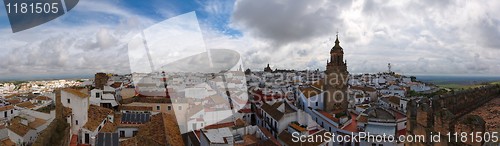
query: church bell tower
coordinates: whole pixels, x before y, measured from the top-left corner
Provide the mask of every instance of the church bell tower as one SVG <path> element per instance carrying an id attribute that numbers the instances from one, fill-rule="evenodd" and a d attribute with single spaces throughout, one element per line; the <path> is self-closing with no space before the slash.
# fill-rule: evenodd
<path id="1" fill-rule="evenodd" d="M 346 111 L 348 107 L 348 76 L 349 74 L 347 70 L 347 65 L 343 58 L 344 53 L 343 48 L 339 45 L 340 43 L 338 39 L 338 33 L 335 41 L 335 45 L 331 48 L 330 53 L 330 60 L 327 64 L 325 74 L 324 89 L 325 87 L 324 98 L 324 110 L 328 112 L 338 113 Z"/>

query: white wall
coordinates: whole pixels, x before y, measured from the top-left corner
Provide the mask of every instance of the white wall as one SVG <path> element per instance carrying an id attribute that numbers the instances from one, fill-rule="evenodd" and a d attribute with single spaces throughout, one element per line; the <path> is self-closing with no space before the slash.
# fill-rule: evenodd
<path id="1" fill-rule="evenodd" d="M 83 125 L 87 122 L 88 118 L 89 98 L 82 98 L 62 90 L 61 93 L 61 101 L 63 105 L 63 106 L 71 108 L 73 112 L 72 117 L 71 125 L 72 127 L 73 134 L 77 134 L 78 130 L 81 129 Z M 67 102 L 68 99 L 70 99 L 70 103 Z M 78 125 L 76 125 L 76 121 L 78 121 Z"/>
<path id="2" fill-rule="evenodd" d="M 125 132 L 125 136 L 126 138 L 133 137 L 133 131 L 138 131 L 138 128 L 136 127 L 121 127 L 117 128 L 118 135 L 119 133 L 120 135 L 120 131 L 124 131 Z"/>
<path id="3" fill-rule="evenodd" d="M 25 142 L 28 143 L 32 142 L 31 143 L 35 141 L 37 137 L 37 132 L 34 130 L 30 130 L 23 136 L 21 136 L 10 130 L 8 130 L 9 139 L 15 143 L 18 144 Z"/>
<path id="4" fill-rule="evenodd" d="M 19 115 L 19 110 L 15 109 L 10 109 L 12 110 L 1 111 L 0 114 L 0 119 L 6 119 L 10 121 L 12 118 Z M 5 117 L 5 113 L 7 113 L 7 117 Z"/>

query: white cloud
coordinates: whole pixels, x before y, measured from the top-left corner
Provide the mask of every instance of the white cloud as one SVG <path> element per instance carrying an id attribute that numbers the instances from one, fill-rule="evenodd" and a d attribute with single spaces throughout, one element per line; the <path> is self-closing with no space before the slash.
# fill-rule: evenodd
<path id="1" fill-rule="evenodd" d="M 227 24 L 218 22 L 200 22 L 207 48 L 236 50 L 240 52 L 244 66 L 256 70 L 262 70 L 269 62 L 273 68 L 290 69 L 324 69 L 338 28 L 341 43 L 351 73 L 378 72 L 387 70 L 387 63 L 391 62 L 394 71 L 407 74 L 487 74 L 498 75 L 500 71 L 500 44 L 497 40 L 500 36 L 500 2 L 494 1 L 483 2 L 462 0 L 458 1 L 441 1 L 363 0 L 346 1 L 312 0 L 273 1 L 257 0 L 246 1 L 237 0 L 233 6 L 224 3 L 209 1 L 202 9 L 208 16 L 207 20 L 223 21 L 222 16 L 230 15 L 231 19 L 228 25 L 217 28 L 213 25 Z M 90 2 L 82 1 L 76 8 L 61 18 L 44 25 L 11 35 L 0 35 L 1 51 L 0 74 L 3 76 L 25 74 L 92 74 L 99 71 L 122 73 L 129 71 L 126 43 L 137 33 L 137 29 L 145 28 L 155 23 L 152 19 L 134 14 L 108 2 L 94 1 Z M 66 24 L 67 20 L 74 17 L 98 18 L 86 20 L 84 24 Z M 237 37 L 229 35 L 219 28 L 237 29 L 244 35 Z M 173 12 L 160 9 L 157 12 L 169 17 Z M 0 32 L 8 32 L 11 30 L 4 29 Z"/>
<path id="2" fill-rule="evenodd" d="M 325 41 L 334 36 L 337 28 L 340 33 L 340 39 L 351 72 L 356 73 L 385 71 L 389 62 L 393 63 L 393 70 L 407 74 L 489 74 L 494 75 L 500 73 L 500 61 L 494 57 L 500 55 L 500 44 L 497 40 L 500 35 L 500 14 L 498 2 L 493 1 L 483 2 L 462 0 L 458 1 L 419 1 L 357 0 L 350 2 L 324 1 L 319 0 L 286 2 L 282 1 L 237 1 L 232 16 L 232 26 L 240 29 L 244 35 L 243 39 L 252 40 L 252 44 L 260 44 L 250 47 L 245 55 L 248 64 L 255 69 L 262 69 L 267 63 L 282 68 L 302 69 L 316 67 L 324 68 L 329 50 L 333 44 L 332 41 Z"/>

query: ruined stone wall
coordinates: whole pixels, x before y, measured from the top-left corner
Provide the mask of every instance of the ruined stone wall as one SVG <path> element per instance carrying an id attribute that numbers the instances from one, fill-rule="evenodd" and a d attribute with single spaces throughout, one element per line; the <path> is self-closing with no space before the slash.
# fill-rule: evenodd
<path id="1" fill-rule="evenodd" d="M 484 87 L 455 92 L 444 95 L 433 97 L 429 100 L 426 96 L 418 101 L 412 100 L 408 103 L 407 118 L 408 116 L 407 133 L 411 135 L 425 135 L 427 143 L 405 143 L 408 145 L 463 145 L 464 143 L 430 143 L 430 132 L 435 133 L 440 132 L 445 134 L 449 132 L 470 132 L 485 131 L 485 125 L 484 120 L 478 116 L 471 118 L 477 121 L 483 121 L 483 122 L 466 122 L 471 119 L 470 117 L 460 118 L 494 98 L 500 98 L 500 85 L 490 85 Z M 480 143 L 465 143 L 470 145 L 480 145 Z M 448 141 L 445 136 L 443 140 Z"/>

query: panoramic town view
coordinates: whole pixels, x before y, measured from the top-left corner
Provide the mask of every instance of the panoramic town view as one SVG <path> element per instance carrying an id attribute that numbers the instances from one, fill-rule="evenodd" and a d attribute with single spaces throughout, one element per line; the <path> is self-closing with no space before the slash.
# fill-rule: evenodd
<path id="1" fill-rule="evenodd" d="M 5 15 L 0 15 L 1 58 L 0 67 L 0 146 L 210 146 L 214 145 L 265 146 L 500 146 L 500 45 L 500 9 L 497 1 L 379 1 L 365 0 L 343 1 L 314 0 L 266 1 L 262 0 L 198 1 L 160 1 L 43 0 L 39 2 L 4 0 Z"/>

